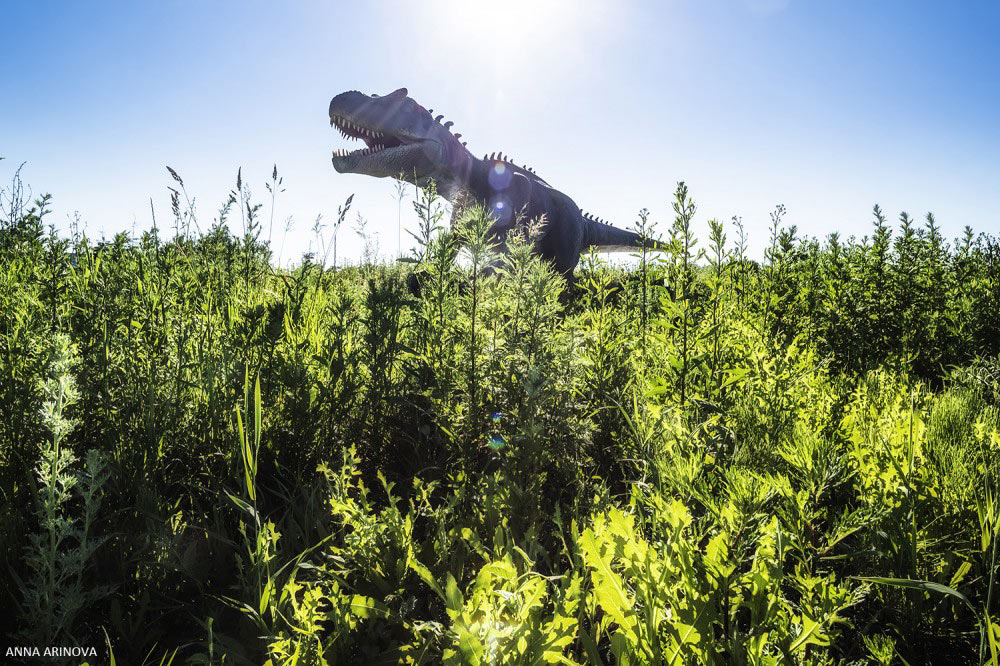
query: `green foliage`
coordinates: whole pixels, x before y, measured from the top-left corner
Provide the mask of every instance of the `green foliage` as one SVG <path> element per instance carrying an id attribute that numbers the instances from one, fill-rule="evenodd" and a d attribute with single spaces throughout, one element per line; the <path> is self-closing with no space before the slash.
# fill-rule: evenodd
<path id="1" fill-rule="evenodd" d="M 544 220 L 521 220 L 499 234 L 482 208 L 463 207 L 448 228 L 432 187 L 415 195 L 417 251 L 401 265 L 345 265 L 334 248 L 352 199 L 340 206 L 331 238 L 317 220 L 318 253 L 285 270 L 273 267 L 258 205 L 241 175 L 212 225 L 202 225 L 175 171 L 172 240 L 155 227 L 137 239 L 62 238 L 44 228 L 48 197 L 29 205 L 18 180 L 0 198 L 0 545 L 12 576 L 0 578 L 0 596 L 18 612 L 0 620 L 0 631 L 30 643 L 107 644 L 111 663 L 272 664 L 400 663 L 793 664 L 941 662 L 998 664 L 1000 513 L 1000 247 L 995 239 L 969 232 L 950 245 L 931 216 L 921 227 L 905 214 L 895 231 L 877 207 L 870 237 L 801 239 L 778 206 L 762 263 L 748 257 L 746 232 L 737 218 L 733 245 L 723 224 L 712 219 L 704 247 L 694 237 L 696 207 L 682 182 L 673 193 L 673 220 L 657 253 L 640 250 L 635 271 L 588 256 L 569 285 L 533 252 L 545 233 Z M 655 241 L 655 223 L 644 209 L 636 228 Z M 267 185 L 273 211 L 282 183 L 275 170 Z"/>
<path id="2" fill-rule="evenodd" d="M 88 451 L 82 469 L 73 469 L 79 461 L 65 440 L 75 425 L 68 413 L 79 397 L 72 369 L 76 360 L 67 335 L 60 333 L 54 336 L 49 354 L 48 376 L 43 385 L 42 422 L 52 436 L 41 444 L 39 460 L 35 468 L 36 481 L 35 511 L 40 530 L 30 536 L 25 562 L 30 577 L 21 585 L 24 599 L 19 613 L 24 620 L 20 637 L 27 645 L 54 645 L 61 641 L 73 641 L 78 635 L 80 615 L 99 599 L 109 593 L 109 589 L 92 585 L 87 570 L 92 566 L 95 554 L 108 537 L 94 536 L 95 522 L 101 506 L 102 489 L 108 477 L 103 456 L 95 450 Z M 76 517 L 73 505 L 74 495 L 78 495 L 80 516 Z"/>

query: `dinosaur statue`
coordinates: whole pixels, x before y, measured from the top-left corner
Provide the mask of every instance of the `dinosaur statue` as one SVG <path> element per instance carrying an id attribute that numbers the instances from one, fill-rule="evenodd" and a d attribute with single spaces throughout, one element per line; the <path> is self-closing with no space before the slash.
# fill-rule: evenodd
<path id="1" fill-rule="evenodd" d="M 364 140 L 366 147 L 355 151 L 335 150 L 332 159 L 333 167 L 340 173 L 355 173 L 378 177 L 395 177 L 425 187 L 434 182 L 438 193 L 456 206 L 477 203 L 485 207 L 495 220 L 491 233 L 499 240 L 501 251 L 507 233 L 518 223 L 544 217 L 545 224 L 535 242 L 535 251 L 553 264 L 557 271 L 570 277 L 582 253 L 593 245 L 604 251 L 626 251 L 644 246 L 638 234 L 614 227 L 582 211 L 569 196 L 552 187 L 528 168 L 516 165 L 499 153 L 477 159 L 451 130 L 452 122 L 441 123 L 442 115 L 435 116 L 410 97 L 404 87 L 384 96 L 369 95 L 356 91 L 344 92 L 333 98 L 329 107 L 330 123 L 347 138 Z M 656 243 L 647 240 L 646 247 L 656 247 Z"/>

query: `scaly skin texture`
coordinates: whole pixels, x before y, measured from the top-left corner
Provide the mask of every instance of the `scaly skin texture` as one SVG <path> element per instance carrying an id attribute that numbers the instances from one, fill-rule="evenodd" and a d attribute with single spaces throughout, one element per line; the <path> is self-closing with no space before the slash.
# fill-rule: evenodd
<path id="1" fill-rule="evenodd" d="M 397 178 L 425 187 L 434 182 L 438 192 L 457 208 L 476 202 L 489 211 L 494 220 L 492 232 L 503 251 L 506 234 L 517 225 L 544 217 L 544 227 L 535 242 L 535 251 L 562 273 L 570 277 L 582 253 L 594 245 L 602 251 L 626 251 L 641 247 L 644 243 L 638 234 L 616 228 L 582 212 L 571 198 L 548 184 L 531 170 L 514 164 L 500 154 L 477 159 L 450 129 L 452 123 L 446 123 L 409 97 L 406 89 L 402 88 L 384 96 L 368 95 L 355 91 L 341 93 L 332 99 L 329 109 L 330 123 L 346 137 L 363 140 L 367 147 L 351 152 L 335 150 L 331 163 L 338 172 Z"/>

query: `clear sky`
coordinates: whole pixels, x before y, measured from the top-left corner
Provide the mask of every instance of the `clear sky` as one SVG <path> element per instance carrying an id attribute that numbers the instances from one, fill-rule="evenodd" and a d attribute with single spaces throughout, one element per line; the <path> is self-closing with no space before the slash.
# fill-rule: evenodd
<path id="1" fill-rule="evenodd" d="M 238 166 L 270 215 L 265 183 L 275 162 L 286 185 L 275 210 L 275 251 L 289 215 L 293 226 L 285 241 L 285 260 L 308 248 L 316 215 L 332 221 L 338 204 L 355 192 L 354 210 L 366 216 L 386 255 L 396 251 L 397 206 L 392 181 L 337 174 L 330 164 L 331 149 L 349 146 L 328 124 L 326 109 L 332 95 L 350 89 L 384 94 L 403 86 L 421 103 L 450 119 L 476 155 L 498 150 L 527 165 L 586 209 L 620 226 L 630 226 L 643 206 L 665 227 L 674 182 L 686 180 L 698 205 L 698 219 L 742 217 L 758 250 L 767 240 L 768 214 L 779 202 L 787 207 L 786 221 L 808 235 L 869 233 L 872 204 L 879 203 L 893 219 L 903 210 L 919 217 L 932 210 L 949 238 L 969 223 L 978 231 L 1000 233 L 1000 2 L 742 0 L 631 2 L 580 0 L 425 0 L 421 2 L 10 2 L 3 2 L 3 62 L 0 77 L 0 176 L 6 181 L 22 160 L 27 183 L 54 196 L 53 222 L 64 229 L 77 210 L 91 237 L 150 226 L 150 196 L 162 227 L 169 221 L 168 164 L 184 177 L 206 228 L 234 182 Z M 341 232 L 340 253 L 357 256 L 360 242 L 347 227 Z M 413 217 L 408 200 L 403 203 L 404 224 Z"/>

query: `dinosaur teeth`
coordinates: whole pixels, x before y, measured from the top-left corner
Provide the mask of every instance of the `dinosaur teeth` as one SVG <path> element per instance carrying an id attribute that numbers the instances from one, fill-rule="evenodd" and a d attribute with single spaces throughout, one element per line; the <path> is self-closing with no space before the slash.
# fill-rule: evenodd
<path id="1" fill-rule="evenodd" d="M 360 139 L 364 141 L 366 145 L 356 150 L 339 149 L 333 151 L 334 157 L 349 157 L 368 156 L 386 149 L 388 141 L 384 132 L 361 126 L 347 118 L 339 116 L 332 117 L 332 123 L 344 138 L 353 140 Z M 396 140 L 395 145 L 399 146 L 402 142 Z"/>

